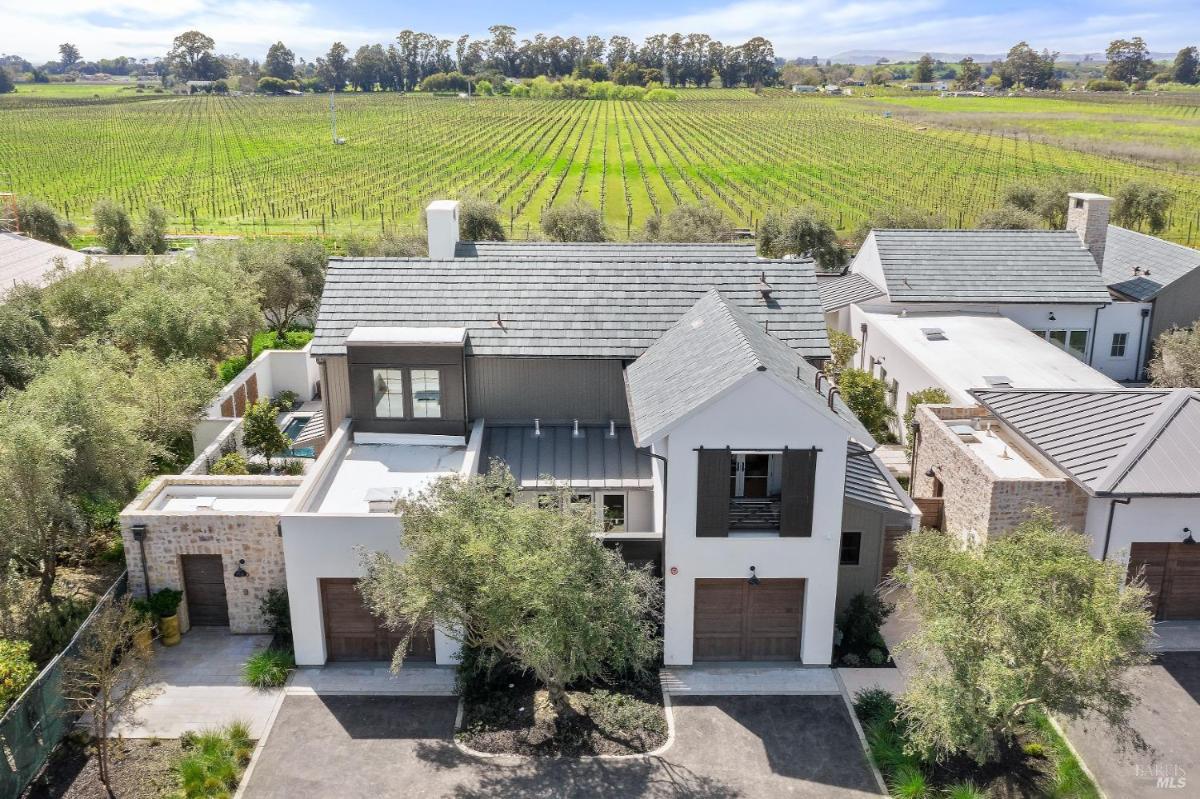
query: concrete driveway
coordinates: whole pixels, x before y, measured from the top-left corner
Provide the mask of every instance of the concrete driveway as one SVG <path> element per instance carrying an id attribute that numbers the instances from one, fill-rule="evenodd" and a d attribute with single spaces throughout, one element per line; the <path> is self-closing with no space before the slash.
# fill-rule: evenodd
<path id="1" fill-rule="evenodd" d="M 1133 725 L 1151 749 L 1139 751 L 1121 742 L 1105 725 L 1083 721 L 1070 722 L 1064 725 L 1067 736 L 1110 799 L 1136 799 L 1140 797 L 1200 797 L 1200 652 L 1163 652 L 1154 664 L 1136 669 L 1133 678 L 1140 702 L 1132 715 Z"/>
<path id="2" fill-rule="evenodd" d="M 850 799 L 880 795 L 840 696 L 780 696 L 682 697 L 674 702 L 675 742 L 662 756 L 623 759 L 483 758 L 463 754 L 451 741 L 458 700 L 446 697 L 287 695 L 245 788 L 243 799 L 293 799 L 298 796 L 336 796 L 340 799 L 403 797 L 515 797 L 521 799 L 560 797 L 697 797 L 704 799 L 783 796 L 818 799 Z"/>

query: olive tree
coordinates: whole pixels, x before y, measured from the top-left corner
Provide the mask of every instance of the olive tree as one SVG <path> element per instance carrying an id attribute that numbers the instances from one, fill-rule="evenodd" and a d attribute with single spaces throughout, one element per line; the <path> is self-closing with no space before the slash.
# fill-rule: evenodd
<path id="1" fill-rule="evenodd" d="M 773 210 L 767 213 L 758 230 L 759 254 L 769 258 L 783 258 L 788 256 L 811 257 L 821 269 L 836 269 L 845 265 L 849 259 L 847 253 L 840 245 L 835 231 L 825 220 L 807 207 L 782 211 Z"/>
<path id="2" fill-rule="evenodd" d="M 540 225 L 547 237 L 556 242 L 596 242 L 605 241 L 609 238 L 602 216 L 597 208 L 580 200 L 573 200 L 563 205 L 551 207 L 542 214 Z"/>
<path id="3" fill-rule="evenodd" d="M 140 635 L 150 626 L 149 618 L 137 611 L 127 596 L 121 599 L 105 600 L 97 608 L 80 640 L 76 654 L 64 661 L 62 690 L 73 709 L 88 716 L 96 750 L 97 774 L 108 795 L 113 796 L 110 779 L 109 732 L 113 721 L 120 715 L 129 713 L 148 698 L 145 689 L 153 660 L 153 650 L 148 637 Z"/>
<path id="4" fill-rule="evenodd" d="M 314 314 L 323 290 L 328 253 L 317 240 L 294 243 L 262 240 L 241 243 L 237 248 L 238 262 L 256 283 L 259 291 L 259 301 L 263 314 L 271 328 L 280 336 L 284 335 L 301 316 Z"/>
<path id="5" fill-rule="evenodd" d="M 1161 334 L 1155 343 L 1155 354 L 1148 367 L 1151 380 L 1156 387 L 1195 388 L 1200 387 L 1200 321 L 1196 321 L 1190 328 L 1175 328 Z"/>
<path id="6" fill-rule="evenodd" d="M 1125 567 L 1116 560 L 1097 560 L 1089 553 L 1087 537 L 1057 525 L 1049 511 L 1040 508 L 1008 534 L 977 546 L 963 545 L 957 538 L 931 529 L 907 535 L 899 545 L 899 563 L 891 578 L 905 589 L 921 624 L 898 649 L 910 659 L 909 687 L 898 703 L 913 751 L 939 760 L 961 754 L 985 764 L 1008 753 L 1018 729 L 1040 712 L 1071 718 L 1092 714 L 1132 737 L 1126 718 L 1137 700 L 1127 679 L 1130 667 L 1148 663 L 1153 619 L 1147 607 L 1148 591 L 1140 577 L 1125 585 Z"/>
<path id="7" fill-rule="evenodd" d="M 17 209 L 17 223 L 21 233 L 39 240 L 65 247 L 70 247 L 69 237 L 75 234 L 75 227 L 56 213 L 52 207 L 45 203 L 22 195 L 18 200 Z"/>
<path id="8" fill-rule="evenodd" d="M 263 457 L 266 461 L 269 469 L 272 458 L 285 452 L 291 447 L 291 441 L 277 424 L 278 411 L 269 399 L 262 398 L 245 410 L 243 426 L 243 443 L 248 450 Z"/>
<path id="9" fill-rule="evenodd" d="M 469 197 L 460 200 L 460 237 L 466 241 L 504 241 L 506 237 L 499 205 L 481 198 Z"/>
<path id="10" fill-rule="evenodd" d="M 132 223 L 127 211 L 115 201 L 106 198 L 98 201 L 93 208 L 93 223 L 97 238 L 110 254 L 122 254 L 131 252 L 133 248 L 134 231 Z"/>
<path id="11" fill-rule="evenodd" d="M 401 563 L 382 553 L 364 554 L 366 576 L 359 586 L 368 605 L 394 629 L 411 631 L 419 624 L 436 624 L 492 665 L 504 658 L 533 673 L 545 687 L 560 718 L 571 713 L 566 694 L 567 685 L 612 674 L 644 670 L 659 653 L 660 588 L 648 570 L 635 570 L 597 541 L 591 508 L 572 504 L 564 487 L 549 504 L 516 503 L 516 484 L 508 470 L 494 462 L 486 476 L 443 478 L 416 497 L 399 503 L 407 558 Z M 395 650 L 394 665 L 402 665 L 408 638 Z"/>
<path id="12" fill-rule="evenodd" d="M 644 226 L 643 237 L 649 241 L 674 243 L 711 242 L 726 242 L 733 239 L 734 229 L 730 221 L 719 209 L 708 203 L 682 204 L 673 208 L 664 216 L 655 215 L 649 218 Z"/>
<path id="13" fill-rule="evenodd" d="M 981 229 L 1002 230 L 1027 230 L 1039 228 L 1042 222 L 1041 218 L 1035 213 L 1013 205 L 1006 204 L 988 211 L 981 215 L 977 221 L 977 227 Z"/>
<path id="14" fill-rule="evenodd" d="M 1129 181 L 1116 193 L 1112 209 L 1112 219 L 1116 224 L 1141 230 L 1145 228 L 1152 234 L 1157 234 L 1165 230 L 1169 222 L 1169 213 L 1175 199 L 1174 193 L 1168 188 L 1144 181 Z"/>

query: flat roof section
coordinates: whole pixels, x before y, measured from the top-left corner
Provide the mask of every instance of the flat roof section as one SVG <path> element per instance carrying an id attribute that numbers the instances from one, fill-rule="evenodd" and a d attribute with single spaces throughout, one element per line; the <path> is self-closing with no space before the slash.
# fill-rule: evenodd
<path id="1" fill-rule="evenodd" d="M 216 512 L 229 513 L 262 512 L 275 513 L 282 512 L 299 485 L 234 485 L 188 484 L 166 484 L 155 498 L 148 509 L 167 513 Z"/>
<path id="2" fill-rule="evenodd" d="M 368 513 L 398 499 L 416 494 L 442 476 L 459 473 L 462 469 L 467 448 L 463 446 L 446 446 L 411 443 L 354 443 L 349 447 L 314 504 L 317 513 L 342 514 Z"/>
<path id="3" fill-rule="evenodd" d="M 934 376 L 950 394 L 953 404 L 972 405 L 977 403 L 968 390 L 996 388 L 998 378 L 1006 378 L 1007 387 L 1073 389 L 1091 388 L 1112 389 L 1120 385 L 1080 360 L 1037 336 L 1007 317 L 990 314 L 906 314 L 864 310 L 863 315 L 871 329 L 871 335 L 882 335 L 908 354 L 913 361 Z M 883 366 L 893 373 L 899 370 L 885 360 Z"/>

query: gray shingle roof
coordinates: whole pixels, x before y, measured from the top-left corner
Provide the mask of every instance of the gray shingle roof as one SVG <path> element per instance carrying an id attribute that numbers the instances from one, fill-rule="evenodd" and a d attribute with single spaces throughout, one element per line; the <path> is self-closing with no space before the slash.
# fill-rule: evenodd
<path id="1" fill-rule="evenodd" d="M 1119 389 L 1054 391 L 1020 390 L 975 391 L 971 393 L 991 412 L 1053 462 L 1060 469 L 1094 495 L 1200 495 L 1200 471 L 1194 466 L 1200 457 L 1200 394 L 1191 389 Z"/>
<path id="2" fill-rule="evenodd" d="M 884 292 L 869 279 L 863 275 L 851 272 L 842 275 L 829 277 L 818 276 L 818 287 L 821 297 L 824 312 L 829 313 L 846 307 L 854 303 L 865 302 L 883 296 Z"/>
<path id="3" fill-rule="evenodd" d="M 828 410 L 826 397 L 815 390 L 815 370 L 799 353 L 762 328 L 761 324 L 720 292 L 712 289 L 697 302 L 639 358 L 626 368 L 626 390 L 636 443 L 644 447 L 664 434 L 676 423 L 713 400 L 751 374 L 767 373 L 809 405 L 837 419 L 856 440 L 870 444 L 874 441 L 844 404 L 835 402 L 836 413 Z"/>
<path id="4" fill-rule="evenodd" d="M 65 266 L 72 271 L 81 267 L 87 259 L 86 255 L 73 250 L 5 231 L 0 231 L 0 289 L 6 290 L 17 283 L 26 283 L 43 286 L 47 274 L 56 268 L 57 259 L 61 259 Z"/>
<path id="5" fill-rule="evenodd" d="M 1113 225 L 1109 225 L 1104 253 L 1103 276 L 1109 288 L 1134 301 L 1147 301 L 1153 299 L 1162 289 L 1200 266 L 1200 251 Z M 1134 275 L 1135 267 L 1140 269 L 1141 274 Z"/>
<path id="6" fill-rule="evenodd" d="M 1038 230 L 874 230 L 873 234 L 885 276 L 890 300 L 897 302 L 1044 303 L 1107 304 L 1111 299 L 1094 259 L 1073 231 Z"/>
<path id="7" fill-rule="evenodd" d="M 628 261 L 669 260 L 692 262 L 724 262 L 742 260 L 759 261 L 754 244 L 750 243 L 653 243 L 598 242 L 590 243 L 528 242 L 511 241 L 501 242 L 485 242 L 459 241 L 456 246 L 454 257 L 508 260 L 516 259 L 593 261 L 616 260 Z"/>
<path id="8" fill-rule="evenodd" d="M 647 454 L 636 452 L 629 426 L 616 426 L 616 437 L 610 437 L 606 426 L 580 425 L 580 436 L 575 436 L 570 425 L 541 425 L 541 436 L 535 436 L 533 425 L 485 425 L 480 462 L 480 470 L 486 470 L 491 460 L 496 457 L 506 463 L 521 488 L 551 487 L 554 481 L 567 482 L 577 488 L 648 488 L 652 486 L 651 460 Z"/>
<path id="9" fill-rule="evenodd" d="M 855 442 L 851 442 L 848 447 L 848 455 L 846 464 L 845 495 L 846 499 L 860 502 L 891 511 L 907 514 L 911 511 L 910 507 L 883 473 L 884 468 L 874 455 L 866 454 L 866 450 Z"/>
<path id="10" fill-rule="evenodd" d="M 355 326 L 466 326 L 469 352 L 476 355 L 636 358 L 709 290 L 717 287 L 759 324 L 768 323 L 773 333 L 806 357 L 827 358 L 829 353 L 823 316 L 811 264 L 800 261 L 772 261 L 705 263 L 661 261 L 642 263 L 474 260 L 434 261 L 423 259 L 331 259 L 317 320 L 311 353 L 316 356 L 345 354 L 344 339 Z M 762 272 L 773 289 L 769 303 L 764 301 L 757 287 Z"/>

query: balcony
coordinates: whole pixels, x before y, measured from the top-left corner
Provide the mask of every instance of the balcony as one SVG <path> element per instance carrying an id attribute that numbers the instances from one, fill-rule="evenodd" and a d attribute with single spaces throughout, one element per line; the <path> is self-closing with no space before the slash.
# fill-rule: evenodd
<path id="1" fill-rule="evenodd" d="M 781 500 L 777 497 L 765 498 L 731 498 L 729 510 L 729 530 L 734 531 L 776 531 L 780 529 Z"/>

